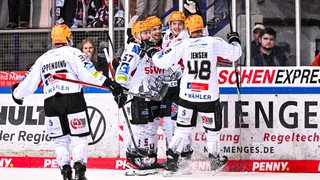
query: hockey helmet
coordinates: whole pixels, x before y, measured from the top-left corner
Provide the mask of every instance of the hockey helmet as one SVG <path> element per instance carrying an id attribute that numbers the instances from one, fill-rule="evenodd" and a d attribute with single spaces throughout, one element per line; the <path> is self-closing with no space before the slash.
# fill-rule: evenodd
<path id="1" fill-rule="evenodd" d="M 159 26 L 163 24 L 162 23 L 160 19 L 158 17 L 154 16 L 149 16 L 151 17 L 147 17 L 146 20 L 147 22 L 148 20 L 148 24 L 149 24 L 151 28 L 155 26 Z"/>
<path id="2" fill-rule="evenodd" d="M 59 24 L 55 25 L 52 29 L 51 33 L 52 43 L 56 44 L 57 43 L 67 43 L 71 40 L 71 36 L 72 34 L 70 29 L 67 25 L 63 24 Z"/>
<path id="3" fill-rule="evenodd" d="M 186 29 L 191 33 L 196 31 L 201 30 L 204 28 L 204 25 L 202 17 L 200 15 L 194 14 L 196 15 L 192 15 L 188 16 L 188 17 L 185 22 Z"/>
<path id="4" fill-rule="evenodd" d="M 186 19 L 186 18 L 183 12 L 179 11 L 173 11 L 170 16 L 169 18 L 169 22 L 174 21 L 183 21 L 183 23 Z"/>
<path id="5" fill-rule="evenodd" d="M 151 27 L 146 20 L 144 21 L 136 21 L 132 26 L 132 27 L 131 31 L 133 36 L 135 36 L 135 33 L 139 33 L 143 31 L 147 31 L 151 29 Z"/>

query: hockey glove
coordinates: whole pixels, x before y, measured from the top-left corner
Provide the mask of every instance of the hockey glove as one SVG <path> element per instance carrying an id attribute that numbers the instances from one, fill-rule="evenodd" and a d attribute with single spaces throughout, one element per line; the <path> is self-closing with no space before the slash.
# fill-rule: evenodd
<path id="1" fill-rule="evenodd" d="M 201 15 L 201 12 L 200 7 L 198 3 L 192 0 L 187 0 L 186 3 L 185 5 L 184 3 L 184 8 L 191 14 L 189 15 L 193 15 L 196 14 Z"/>
<path id="2" fill-rule="evenodd" d="M 117 104 L 119 109 L 121 108 L 126 104 L 127 100 L 127 95 L 123 93 L 118 96 L 114 96 L 114 99 Z"/>
<path id="3" fill-rule="evenodd" d="M 23 104 L 23 100 L 22 99 L 18 99 L 14 97 L 13 93 L 16 87 L 17 88 L 19 84 L 20 83 L 17 83 L 13 85 L 12 88 L 12 97 L 15 103 L 19 104 L 17 105 L 22 105 Z"/>
<path id="4" fill-rule="evenodd" d="M 107 78 L 104 83 L 103 86 L 109 87 L 113 95 L 114 96 L 118 96 L 124 93 L 124 89 L 127 89 L 123 87 L 118 83 L 114 81 L 109 78 Z"/>
<path id="5" fill-rule="evenodd" d="M 132 34 L 131 28 L 128 28 L 127 31 L 127 37 L 128 35 L 127 44 L 128 44 L 135 41 L 135 39 Z"/>
<path id="6" fill-rule="evenodd" d="M 241 44 L 240 37 L 239 39 L 239 34 L 236 32 L 230 32 L 232 33 L 228 33 L 226 36 L 228 40 L 229 43 L 232 44 L 232 42 L 239 42 L 237 43 Z"/>
<path id="7" fill-rule="evenodd" d="M 152 57 L 157 51 L 156 45 L 153 42 L 149 40 L 143 40 L 140 45 L 143 52 L 144 51 L 148 56 L 148 57 L 152 58 Z"/>
<path id="8" fill-rule="evenodd" d="M 114 58 L 112 61 L 112 66 L 114 70 L 115 71 L 116 71 L 120 63 L 119 59 L 121 58 Z"/>

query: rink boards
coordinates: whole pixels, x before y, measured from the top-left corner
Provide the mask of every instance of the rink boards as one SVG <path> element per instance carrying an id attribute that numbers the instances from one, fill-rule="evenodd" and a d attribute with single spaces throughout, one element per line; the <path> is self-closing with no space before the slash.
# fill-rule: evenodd
<path id="1" fill-rule="evenodd" d="M 221 96 L 221 103 L 223 110 L 223 129 L 221 133 L 221 152 L 229 157 L 230 160 L 224 171 L 233 171 L 276 172 L 319 172 L 319 149 L 318 145 L 320 140 L 319 124 L 320 118 L 320 69 L 313 67 L 280 67 L 241 68 L 241 103 L 239 103 L 234 72 L 234 68 L 219 67 L 218 72 Z M 46 129 L 43 111 L 43 101 L 42 88 L 39 88 L 35 94 L 25 98 L 23 106 L 16 105 L 11 98 L 11 86 L 22 78 L 25 72 L 0 72 L 0 102 L 1 106 L 0 117 L 0 167 L 42 167 L 49 168 L 56 167 L 56 163 L 51 145 L 51 140 L 46 134 Z M 129 137 L 128 130 L 122 112 L 118 110 L 110 92 L 87 87 L 83 90 L 87 101 L 92 131 L 90 138 L 88 168 L 123 169 L 126 144 Z M 194 143 L 193 167 L 194 171 L 208 171 L 208 163 L 203 153 L 205 139 L 199 119 L 199 123 L 193 137 Z M 159 148 L 159 157 L 163 160 L 165 153 L 164 136 L 160 127 L 158 132 Z M 236 114 L 237 110 L 241 105 L 243 113 L 243 123 Z"/>

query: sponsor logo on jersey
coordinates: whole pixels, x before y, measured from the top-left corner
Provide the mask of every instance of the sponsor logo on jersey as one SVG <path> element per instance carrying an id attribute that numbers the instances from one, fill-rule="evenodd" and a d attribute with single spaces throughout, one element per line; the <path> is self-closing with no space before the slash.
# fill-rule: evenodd
<path id="1" fill-rule="evenodd" d="M 145 67 L 145 73 L 148 74 L 163 74 L 164 72 L 164 70 L 155 66 L 149 66 Z"/>
<path id="2" fill-rule="evenodd" d="M 207 100 L 211 100 L 211 95 L 209 95 L 198 93 L 185 93 L 185 95 L 184 93 L 185 97 L 192 99 L 196 99 Z"/>
<path id="3" fill-rule="evenodd" d="M 163 81 L 163 83 L 168 85 L 168 87 L 177 87 L 178 86 L 178 82 L 176 81 Z"/>
<path id="4" fill-rule="evenodd" d="M 75 118 L 70 120 L 70 124 L 73 129 L 76 129 L 85 127 L 85 119 L 83 118 L 77 119 L 79 118 Z"/>
<path id="5" fill-rule="evenodd" d="M 120 73 L 128 74 L 130 69 L 130 67 L 128 63 L 124 62 L 122 62 L 118 71 Z"/>
<path id="6" fill-rule="evenodd" d="M 213 119 L 208 117 L 203 116 L 202 118 L 202 122 L 205 124 L 212 123 L 213 121 Z"/>
<path id="7" fill-rule="evenodd" d="M 90 69 L 94 67 L 94 65 L 91 61 L 87 60 L 89 61 L 84 61 L 84 66 L 86 69 Z"/>
<path id="8" fill-rule="evenodd" d="M 139 46 L 135 44 L 132 49 L 132 53 L 133 51 L 134 53 L 139 55 L 140 51 L 141 51 L 140 46 Z"/>
<path id="9" fill-rule="evenodd" d="M 187 85 L 187 89 L 196 90 L 194 91 L 208 90 L 209 85 L 206 83 L 200 83 L 192 82 L 188 82 Z"/>
<path id="10" fill-rule="evenodd" d="M 171 109 L 171 117 L 173 117 L 177 115 L 178 109 L 178 105 L 176 103 L 172 102 Z"/>

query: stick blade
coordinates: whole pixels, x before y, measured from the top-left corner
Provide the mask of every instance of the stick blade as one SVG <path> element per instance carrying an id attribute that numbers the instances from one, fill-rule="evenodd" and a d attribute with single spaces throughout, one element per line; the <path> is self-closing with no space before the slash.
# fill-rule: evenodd
<path id="1" fill-rule="evenodd" d="M 136 22 L 139 16 L 138 15 L 134 15 L 130 20 L 128 24 L 128 28 L 131 28 L 134 22 Z"/>

